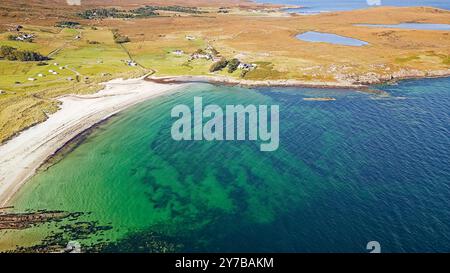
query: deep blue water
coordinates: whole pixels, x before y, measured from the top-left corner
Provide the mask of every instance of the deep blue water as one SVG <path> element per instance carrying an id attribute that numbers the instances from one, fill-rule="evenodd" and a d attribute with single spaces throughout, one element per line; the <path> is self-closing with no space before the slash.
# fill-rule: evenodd
<path id="1" fill-rule="evenodd" d="M 215 238 L 213 250 L 228 251 L 337 252 L 365 252 L 366 243 L 373 240 L 380 242 L 383 252 L 450 252 L 450 78 L 402 81 L 399 85 L 388 85 L 378 87 L 390 93 L 390 97 L 384 98 L 351 91 L 296 88 L 262 88 L 258 92 L 280 106 L 281 147 L 274 155 L 262 154 L 259 161 L 268 163 L 268 170 L 275 169 L 279 176 L 278 187 L 288 187 L 290 191 L 282 191 L 277 187 L 266 189 L 273 194 L 261 209 L 271 210 L 276 203 L 276 218 L 267 223 L 249 224 L 242 216 L 229 216 L 212 223 L 207 230 L 202 230 L 202 238 Z M 334 102 L 303 101 L 304 97 L 336 97 Z M 258 185 L 262 191 L 266 178 L 255 176 L 250 183 Z M 291 163 L 271 159 L 278 157 L 276 153 Z M 287 182 L 286 172 L 290 175 Z"/>
<path id="2" fill-rule="evenodd" d="M 343 0 L 339 1 L 329 0 L 256 0 L 257 2 L 266 3 L 279 3 L 293 5 L 298 5 L 306 8 L 300 9 L 293 9 L 289 11 L 296 12 L 308 14 L 314 14 L 322 12 L 335 11 L 351 10 L 356 9 L 361 9 L 366 8 L 372 6 L 367 3 L 379 2 L 374 0 Z M 446 9 L 450 9 L 450 1 L 446 0 L 380 0 L 382 6 L 429 6 Z"/>
<path id="3" fill-rule="evenodd" d="M 282 146 L 291 152 L 297 160 L 309 166 L 313 173 L 321 177 L 324 184 L 313 186 L 323 189 L 303 207 L 293 208 L 288 214 L 280 214 L 277 224 L 271 226 L 270 234 L 282 244 L 278 250 L 317 252 L 364 251 L 362 241 L 379 240 L 384 252 L 450 252 L 450 78 L 403 81 L 398 85 L 379 87 L 391 94 L 390 98 L 378 98 L 357 94 L 333 92 L 322 94 L 337 97 L 337 102 L 302 103 L 300 98 L 309 95 L 305 90 L 265 90 L 266 95 L 281 103 L 283 120 L 297 120 L 281 132 Z M 312 91 L 312 96 L 319 96 Z"/>
<path id="4" fill-rule="evenodd" d="M 351 46 L 363 46 L 368 44 L 368 43 L 357 39 L 351 38 L 329 33 L 324 33 L 312 31 L 308 31 L 300 34 L 296 36 L 297 38 L 298 39 L 309 42 L 324 42 L 334 44 L 344 45 Z"/>
<path id="5" fill-rule="evenodd" d="M 234 183 L 233 165 L 238 164 L 248 171 L 246 183 L 255 190 L 248 192 L 244 187 L 233 193 L 232 197 L 240 206 L 240 211 L 232 214 L 213 214 L 204 218 L 212 221 L 204 228 L 189 235 L 187 251 L 336 252 L 366 252 L 366 243 L 374 240 L 380 243 L 383 252 L 450 252 L 450 78 L 403 81 L 397 85 L 386 85 L 378 87 L 391 95 L 385 98 L 353 91 L 299 88 L 264 88 L 249 92 L 247 96 L 263 96 L 268 102 L 280 105 L 280 149 L 273 153 L 255 155 L 243 146 L 241 154 L 223 158 L 224 183 Z M 221 155 L 217 147 L 209 152 L 215 155 L 204 166 L 211 166 Z M 310 97 L 334 97 L 337 101 L 304 101 Z M 221 91 L 224 97 L 231 93 L 222 87 L 210 90 Z M 266 214 L 271 215 L 265 221 L 255 220 Z M 251 204 L 254 199 L 258 200 L 256 209 Z M 196 242 L 209 242 L 201 246 Z M 195 162 L 202 161 L 200 155 Z M 202 95 L 208 97 L 208 91 Z"/>

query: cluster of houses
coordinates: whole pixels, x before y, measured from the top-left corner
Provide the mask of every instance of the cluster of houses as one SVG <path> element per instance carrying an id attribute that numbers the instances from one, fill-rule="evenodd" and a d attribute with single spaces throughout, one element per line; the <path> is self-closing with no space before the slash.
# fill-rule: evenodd
<path id="1" fill-rule="evenodd" d="M 239 66 L 238 64 L 238 69 L 250 71 L 256 69 L 257 65 L 255 64 L 251 64 L 240 62 Z"/>
<path id="2" fill-rule="evenodd" d="M 59 66 L 59 68 L 59 70 L 62 70 L 66 68 L 64 66 L 60 66 L 59 65 L 58 63 L 54 63 L 54 67 L 55 66 Z M 49 70 L 49 74 L 50 73 L 54 75 L 55 75 L 59 74 L 57 72 L 53 70 Z"/>
<path id="3" fill-rule="evenodd" d="M 50 75 L 58 75 L 59 73 L 53 69 L 49 69 L 48 71 Z M 57 63 L 52 64 L 60 69 L 58 70 L 63 70 L 67 67 L 63 66 L 59 66 L 59 64 Z M 42 78 L 43 77 L 47 76 L 46 75 L 42 73 L 37 74 L 37 76 Z M 28 77 L 28 81 L 35 81 L 38 79 L 34 78 L 30 77 L 29 79 Z M 66 79 L 68 80 L 71 81 L 74 79 L 70 77 Z"/>
<path id="4" fill-rule="evenodd" d="M 35 37 L 35 35 L 34 34 L 24 33 L 18 33 L 20 34 L 16 36 L 12 36 L 13 38 L 11 39 L 18 41 L 32 41 Z"/>
<path id="5" fill-rule="evenodd" d="M 42 78 L 47 76 L 48 75 L 58 75 L 57 69 L 62 70 L 69 68 L 67 66 L 62 66 L 57 63 L 53 63 L 53 67 L 54 66 L 57 68 L 50 69 L 48 70 L 48 74 L 41 73 L 37 74 L 37 77 Z M 130 66 L 138 66 L 136 65 L 138 64 L 131 60 L 128 60 L 124 62 Z M 76 79 L 78 80 L 78 75 L 75 79 L 74 77 L 66 77 L 67 81 L 73 81 Z M 28 80 L 33 82 L 38 80 L 38 78 L 29 77 Z M 111 76 L 111 74 L 109 73 L 101 73 L 101 76 L 105 77 L 107 76 Z M 85 81 L 88 81 L 90 78 L 86 76 L 84 78 Z M 98 63 L 103 63 L 103 61 L 98 61 Z M 16 84 L 20 84 L 20 82 L 16 82 Z M 0 93 L 1 95 L 1 91 Z"/>
<path id="6" fill-rule="evenodd" d="M 198 50 L 190 55 L 190 59 L 188 60 L 196 60 L 200 59 L 209 60 L 213 62 L 217 62 L 221 60 L 222 60 L 222 58 L 219 53 L 215 48 L 210 45 L 208 45 L 208 47 L 204 50 Z M 257 68 L 256 64 L 245 63 L 243 62 L 239 62 L 238 69 L 243 70 L 249 71 L 253 70 Z M 177 49 L 178 50 L 171 51 L 173 55 L 180 56 L 187 54 L 182 50 Z"/>
<path id="7" fill-rule="evenodd" d="M 10 35 L 10 39 L 12 40 L 19 41 L 31 41 L 36 37 L 34 36 L 36 35 L 23 32 L 21 32 L 23 28 L 23 26 L 19 25 L 10 25 L 8 29 L 7 28 L 8 32 L 17 32 L 17 35 Z"/>
<path id="8" fill-rule="evenodd" d="M 215 48 L 210 45 L 208 45 L 208 47 L 204 50 L 199 50 L 191 54 L 190 60 L 203 59 L 210 60 L 214 62 L 220 61 L 222 58 L 219 53 Z"/>
<path id="9" fill-rule="evenodd" d="M 212 55 L 212 54 L 200 52 L 197 52 L 192 54 L 190 59 L 192 60 L 201 59 L 212 60 L 213 62 L 215 58 L 219 58 L 217 59 L 220 60 L 220 58 Z"/>

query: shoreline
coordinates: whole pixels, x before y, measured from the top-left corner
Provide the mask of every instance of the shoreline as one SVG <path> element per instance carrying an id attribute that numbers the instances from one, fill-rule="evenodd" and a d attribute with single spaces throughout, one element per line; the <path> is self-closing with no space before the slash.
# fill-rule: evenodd
<path id="1" fill-rule="evenodd" d="M 19 133 L 11 139 L 0 145 L 0 204 L 0 208 L 7 207 L 15 194 L 42 166 L 78 137 L 103 122 L 120 112 L 139 103 L 180 89 L 190 84 L 197 83 L 203 83 L 235 86 L 240 85 L 247 87 L 293 87 L 347 89 L 377 94 L 385 94 L 385 92 L 372 88 L 370 84 L 361 84 L 326 82 L 310 82 L 294 80 L 271 80 L 263 81 L 239 80 L 224 76 L 175 76 L 157 77 L 150 74 L 140 78 L 127 80 L 116 79 L 101 84 L 105 87 L 96 93 L 87 95 L 65 95 L 56 99 L 61 102 L 60 109 L 46 120 Z M 446 73 L 436 74 L 407 75 L 399 77 L 378 78 L 378 82 L 372 84 L 391 84 L 403 80 L 414 79 L 441 78 L 450 76 L 450 69 Z"/>
<path id="2" fill-rule="evenodd" d="M 450 69 L 445 70 L 429 71 L 409 70 L 401 70 L 392 74 L 384 75 L 361 75 L 356 79 L 351 81 L 349 80 L 337 82 L 306 81 L 294 80 L 263 80 L 257 81 L 253 80 L 237 79 L 225 76 L 190 76 L 186 75 L 180 76 L 158 76 L 148 75 L 144 77 L 144 80 L 155 83 L 162 84 L 175 84 L 198 83 L 204 83 L 224 85 L 234 86 L 255 87 L 292 87 L 315 88 L 345 89 L 354 90 L 377 94 L 385 94 L 385 92 L 372 87 L 373 85 L 390 84 L 405 80 L 443 78 L 450 77 Z"/>
<path id="3" fill-rule="evenodd" d="M 183 88 L 187 84 L 161 84 L 148 82 L 141 78 L 128 80 L 118 79 L 103 83 L 104 87 L 101 91 L 88 95 L 66 95 L 56 99 L 61 102 L 60 110 L 49 116 L 47 120 L 21 132 L 16 136 L 0 146 L 0 207 L 6 207 L 17 192 L 36 172 L 48 159 L 80 134 L 116 114 L 136 104 Z"/>
<path id="4" fill-rule="evenodd" d="M 236 79 L 225 76 L 190 76 L 186 75 L 180 76 L 161 76 L 159 77 L 150 75 L 144 78 L 146 81 L 163 84 L 172 84 L 195 83 L 203 83 L 227 85 L 233 86 L 240 85 L 250 87 L 300 87 L 323 88 L 334 88 L 357 89 L 364 89 L 369 88 L 369 86 L 349 83 L 329 82 L 315 81 L 285 80 L 262 80 L 258 81 L 254 80 Z"/>

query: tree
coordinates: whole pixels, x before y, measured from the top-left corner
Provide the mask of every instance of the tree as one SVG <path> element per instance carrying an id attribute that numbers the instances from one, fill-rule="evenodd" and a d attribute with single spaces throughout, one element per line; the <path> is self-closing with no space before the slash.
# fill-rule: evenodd
<path id="1" fill-rule="evenodd" d="M 238 67 L 240 63 L 241 62 L 237 59 L 235 58 L 230 61 L 229 60 L 228 67 L 228 72 L 231 73 L 232 73 L 237 70 Z"/>

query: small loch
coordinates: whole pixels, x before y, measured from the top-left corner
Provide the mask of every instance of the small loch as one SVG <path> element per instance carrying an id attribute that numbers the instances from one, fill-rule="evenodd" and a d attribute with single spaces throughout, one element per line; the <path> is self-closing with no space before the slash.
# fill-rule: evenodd
<path id="1" fill-rule="evenodd" d="M 356 24 L 356 26 L 370 27 L 387 28 L 405 29 L 412 30 L 429 30 L 446 31 L 450 31 L 450 24 L 440 24 L 418 23 L 401 23 L 399 24 Z"/>
<path id="2" fill-rule="evenodd" d="M 343 45 L 350 46 L 364 46 L 369 44 L 367 42 L 352 38 L 348 37 L 341 36 L 336 34 L 329 33 L 325 33 L 313 31 L 309 31 L 300 34 L 296 36 L 296 38 L 303 41 L 312 42 L 323 42 L 333 44 Z"/>

